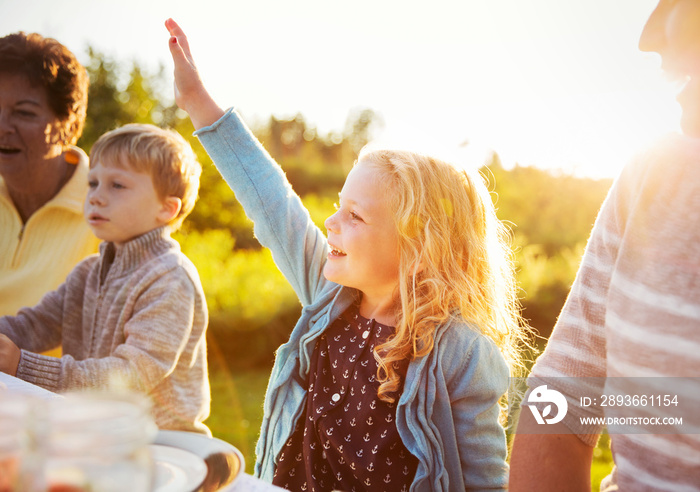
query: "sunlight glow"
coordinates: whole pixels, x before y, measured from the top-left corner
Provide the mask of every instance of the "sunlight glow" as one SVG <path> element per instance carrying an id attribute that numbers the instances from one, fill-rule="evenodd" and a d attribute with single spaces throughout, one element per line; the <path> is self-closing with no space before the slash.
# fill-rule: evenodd
<path id="1" fill-rule="evenodd" d="M 584 2 L 562 2 L 558 0 L 491 0 L 487 2 L 460 2 L 436 0 L 430 4 L 364 0 L 346 4 L 316 0 L 264 0 L 242 4 L 201 0 L 195 10 L 189 2 L 123 0 L 121 10 L 86 0 L 67 0 L 65 9 L 48 8 L 48 0 L 0 1 L 4 14 L 0 19 L 0 35 L 22 29 L 56 37 L 80 54 L 88 43 L 124 63 L 135 59 L 156 70 L 160 63 L 171 77 L 163 19 L 172 16 L 184 26 L 200 70 L 211 92 L 223 107 L 235 106 L 250 121 L 301 114 L 320 132 L 342 132 L 349 111 L 368 107 L 382 116 L 384 129 L 376 138 L 428 143 L 463 153 L 467 141 L 474 156 L 495 150 L 505 165 L 532 165 L 592 176 L 615 176 L 634 152 L 656 136 L 677 129 L 679 111 L 670 86 L 662 78 L 656 56 L 638 52 L 637 39 L 657 0 L 591 0 Z"/>

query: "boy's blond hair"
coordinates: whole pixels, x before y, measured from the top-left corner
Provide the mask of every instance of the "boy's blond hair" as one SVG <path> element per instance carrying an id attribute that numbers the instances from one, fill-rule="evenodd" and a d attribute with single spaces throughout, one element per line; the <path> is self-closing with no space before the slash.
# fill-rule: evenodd
<path id="1" fill-rule="evenodd" d="M 164 129 L 148 124 L 128 124 L 103 134 L 95 143 L 90 152 L 90 168 L 97 164 L 119 167 L 128 167 L 136 171 L 150 174 L 155 189 L 161 201 L 170 196 L 180 198 L 182 205 L 179 213 L 169 224 L 173 230 L 178 229 L 187 215 L 192 211 L 197 198 L 201 168 L 188 142 L 179 134 L 172 130 Z"/>

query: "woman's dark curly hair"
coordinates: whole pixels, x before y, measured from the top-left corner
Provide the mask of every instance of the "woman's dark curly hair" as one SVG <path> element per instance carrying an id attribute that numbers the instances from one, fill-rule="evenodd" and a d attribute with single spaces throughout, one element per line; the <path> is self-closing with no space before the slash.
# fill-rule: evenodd
<path id="1" fill-rule="evenodd" d="M 75 144 L 82 133 L 86 115 L 89 80 L 85 69 L 70 50 L 54 39 L 44 37 L 36 33 L 17 32 L 0 38 L 0 74 L 17 74 L 26 76 L 30 84 L 36 87 L 43 87 L 46 91 L 50 107 L 61 122 L 61 139 L 66 144 Z"/>

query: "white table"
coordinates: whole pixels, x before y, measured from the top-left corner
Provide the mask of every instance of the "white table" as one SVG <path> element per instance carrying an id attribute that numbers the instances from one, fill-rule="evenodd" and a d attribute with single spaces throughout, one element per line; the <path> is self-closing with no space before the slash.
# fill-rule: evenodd
<path id="1" fill-rule="evenodd" d="M 210 439 L 198 434 L 194 435 L 191 433 L 171 431 L 159 431 L 157 439 L 162 443 L 182 448 L 192 452 L 204 458 L 212 448 L 226 450 L 234 447 L 218 439 Z M 45 399 L 64 398 L 62 396 L 4 373 L 0 372 L 0 391 L 6 391 Z M 272 492 L 285 490 L 245 473 L 241 473 L 231 484 L 221 487 L 217 492 Z M 241 467 L 245 466 L 242 455 L 235 450 L 241 461 Z M 205 445 L 201 446 L 203 441 Z"/>
<path id="2" fill-rule="evenodd" d="M 243 474 L 235 480 L 234 483 L 219 490 L 219 492 L 266 492 L 282 491 L 286 490 L 273 485 L 247 474 Z"/>
<path id="3" fill-rule="evenodd" d="M 0 390 L 6 389 L 10 391 L 31 396 L 38 397 L 43 399 L 62 398 L 62 396 L 27 382 L 14 377 L 0 371 Z"/>

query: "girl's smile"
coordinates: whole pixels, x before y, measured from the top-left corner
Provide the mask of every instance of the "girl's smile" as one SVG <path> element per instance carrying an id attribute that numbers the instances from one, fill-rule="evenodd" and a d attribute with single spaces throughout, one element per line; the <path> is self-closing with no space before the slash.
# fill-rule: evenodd
<path id="1" fill-rule="evenodd" d="M 329 259 L 331 259 L 346 256 L 346 253 L 345 253 L 332 245 L 328 244 L 331 250 L 328 255 Z"/>

